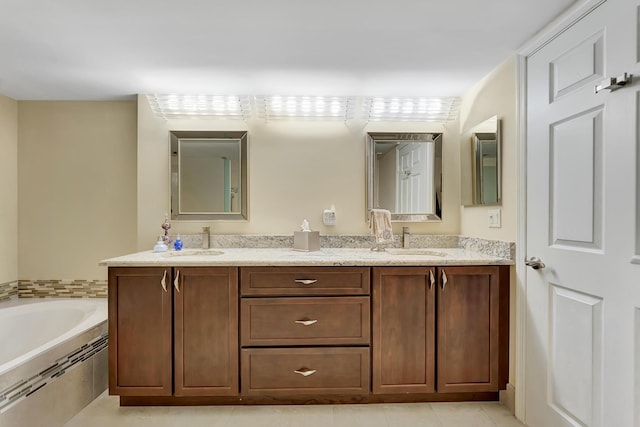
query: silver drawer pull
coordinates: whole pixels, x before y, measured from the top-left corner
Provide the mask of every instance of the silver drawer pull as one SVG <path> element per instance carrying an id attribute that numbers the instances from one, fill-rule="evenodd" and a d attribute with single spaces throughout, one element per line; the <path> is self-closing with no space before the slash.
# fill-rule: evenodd
<path id="1" fill-rule="evenodd" d="M 305 377 L 312 375 L 318 371 L 315 370 L 306 368 L 302 368 L 298 370 L 293 371 L 295 372 L 293 373 L 299 374 Z"/>
<path id="2" fill-rule="evenodd" d="M 309 326 L 314 324 L 318 322 L 318 320 L 314 320 L 316 319 L 312 320 L 296 320 L 295 323 L 304 325 L 305 326 Z"/>
<path id="3" fill-rule="evenodd" d="M 167 272 L 165 269 L 163 276 L 162 281 L 161 279 L 161 284 L 164 291 L 165 292 L 167 292 L 166 279 Z"/>
<path id="4" fill-rule="evenodd" d="M 315 283 L 318 281 L 315 279 L 297 279 L 296 278 L 295 283 L 297 283 L 305 285 L 310 285 Z"/>

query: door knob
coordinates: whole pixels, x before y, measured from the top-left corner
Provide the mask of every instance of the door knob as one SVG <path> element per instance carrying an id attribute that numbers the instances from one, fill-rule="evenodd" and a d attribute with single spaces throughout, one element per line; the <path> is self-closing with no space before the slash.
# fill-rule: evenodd
<path id="1" fill-rule="evenodd" d="M 539 258 L 535 257 L 531 257 L 531 258 L 525 261 L 525 264 L 530 267 L 531 267 L 535 270 L 542 268 L 545 268 L 545 265 Z"/>

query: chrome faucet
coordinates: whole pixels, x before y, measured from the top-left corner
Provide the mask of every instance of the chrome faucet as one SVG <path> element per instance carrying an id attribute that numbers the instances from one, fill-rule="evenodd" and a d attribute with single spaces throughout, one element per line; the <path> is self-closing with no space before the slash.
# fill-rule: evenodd
<path id="1" fill-rule="evenodd" d="M 409 227 L 407 226 L 403 226 L 402 229 L 402 247 L 406 249 L 410 247 L 410 236 L 411 236 Z"/>
<path id="2" fill-rule="evenodd" d="M 203 227 L 202 246 L 203 249 L 209 249 L 210 247 L 210 227 Z"/>

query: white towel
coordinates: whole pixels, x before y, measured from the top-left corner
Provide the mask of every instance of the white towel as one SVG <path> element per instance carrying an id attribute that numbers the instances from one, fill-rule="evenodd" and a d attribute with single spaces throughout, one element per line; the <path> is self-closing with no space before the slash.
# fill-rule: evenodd
<path id="1" fill-rule="evenodd" d="M 375 236 L 377 244 L 388 243 L 392 243 L 394 240 L 392 230 L 390 211 L 385 209 L 371 209 L 369 217 L 369 228 L 371 233 Z"/>

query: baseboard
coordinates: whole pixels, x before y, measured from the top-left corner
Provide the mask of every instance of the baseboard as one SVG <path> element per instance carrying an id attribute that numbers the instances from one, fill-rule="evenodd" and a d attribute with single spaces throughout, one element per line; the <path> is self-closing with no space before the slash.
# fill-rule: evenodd
<path id="1" fill-rule="evenodd" d="M 508 382 L 506 389 L 499 392 L 499 399 L 502 404 L 513 414 L 515 414 L 515 392 L 516 390 L 514 385 Z"/>
<path id="2" fill-rule="evenodd" d="M 481 401 L 497 401 L 499 396 L 497 392 L 470 392 L 468 393 L 445 393 L 389 395 L 385 394 L 376 395 L 372 394 L 364 395 L 312 395 L 306 396 L 302 395 L 292 396 L 221 396 L 217 397 L 197 396 L 120 396 L 120 406 L 186 406 L 209 405 L 284 405 L 295 404 L 299 405 L 318 404 L 354 404 L 377 403 L 450 402 Z"/>

